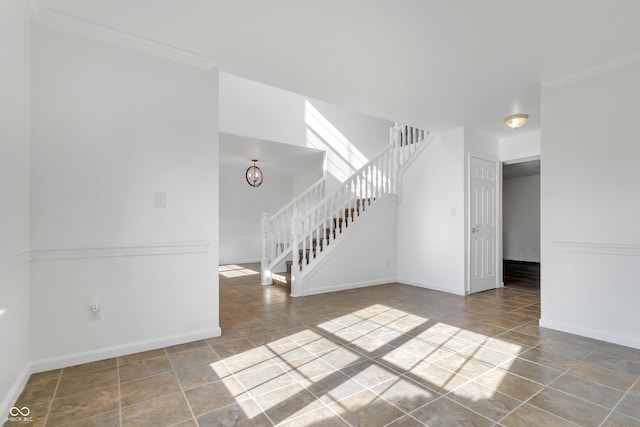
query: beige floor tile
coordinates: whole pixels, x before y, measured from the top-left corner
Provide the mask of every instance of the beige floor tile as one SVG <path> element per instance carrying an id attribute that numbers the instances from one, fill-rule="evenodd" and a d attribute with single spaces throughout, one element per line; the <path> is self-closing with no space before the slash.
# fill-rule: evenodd
<path id="1" fill-rule="evenodd" d="M 123 427 L 134 427 L 167 426 L 191 419 L 192 415 L 182 393 L 176 393 L 123 408 L 122 409 L 122 417 Z"/>
<path id="2" fill-rule="evenodd" d="M 335 402 L 362 391 L 364 387 L 339 371 L 335 371 L 327 375 L 320 376 L 301 382 L 304 387 L 321 401 L 327 404 Z"/>
<path id="3" fill-rule="evenodd" d="M 460 350 L 458 354 L 472 359 L 492 366 L 498 366 L 514 358 L 514 356 L 482 345 L 473 345 Z"/>
<path id="4" fill-rule="evenodd" d="M 453 426 L 462 425 L 478 427 L 492 426 L 493 422 L 477 413 L 445 397 L 442 397 L 412 412 L 410 415 L 429 426 Z"/>
<path id="5" fill-rule="evenodd" d="M 59 379 L 62 369 L 53 370 L 32 374 L 29 378 L 28 383 L 33 384 L 38 384 L 42 382 L 47 382 Z"/>
<path id="6" fill-rule="evenodd" d="M 120 427 L 120 414 L 118 410 L 110 412 L 101 414 L 92 417 L 69 423 L 70 424 L 64 424 L 63 427 Z"/>
<path id="7" fill-rule="evenodd" d="M 527 400 L 535 394 L 542 390 L 543 386 L 539 384 L 519 376 L 511 374 L 506 371 L 498 369 L 495 369 L 481 376 L 474 381 L 478 383 L 522 401 Z"/>
<path id="8" fill-rule="evenodd" d="M 175 353 L 179 353 L 185 351 L 208 346 L 207 342 L 204 340 L 199 340 L 168 347 L 165 348 L 167 354 L 171 355 Z"/>
<path id="9" fill-rule="evenodd" d="M 119 372 L 120 382 L 122 383 L 170 371 L 172 368 L 167 356 L 164 355 L 147 359 L 137 360 L 119 367 Z"/>
<path id="10" fill-rule="evenodd" d="M 545 366 L 560 370 L 567 370 L 579 363 L 578 360 L 562 356 L 540 348 L 533 348 L 519 355 L 519 357 Z"/>
<path id="11" fill-rule="evenodd" d="M 597 426 L 609 415 L 609 410 L 603 407 L 572 396 L 562 392 L 551 389 L 545 389 L 530 399 L 528 403 L 541 409 L 583 426 Z"/>
<path id="12" fill-rule="evenodd" d="M 270 367 L 265 368 L 243 374 L 237 375 L 237 379 L 252 396 L 258 396 L 265 393 L 271 392 L 280 388 L 293 384 L 295 381 L 292 377 L 281 368 L 275 365 Z"/>
<path id="13" fill-rule="evenodd" d="M 417 367 L 404 375 L 405 376 L 439 393 L 444 394 L 455 389 L 468 381 L 468 379 L 446 369 L 434 364 Z"/>
<path id="14" fill-rule="evenodd" d="M 492 366 L 457 354 L 455 354 L 439 360 L 435 364 L 464 377 L 468 379 L 473 379 L 487 372 L 493 368 Z"/>
<path id="15" fill-rule="evenodd" d="M 158 349 L 137 353 L 127 355 L 123 356 L 117 358 L 119 365 L 122 365 L 141 360 L 158 357 L 166 355 L 165 349 L 164 348 Z"/>
<path id="16" fill-rule="evenodd" d="M 625 394 L 621 391 L 596 383 L 592 381 L 577 377 L 568 374 L 564 374 L 549 385 L 551 387 L 609 408 L 612 408 L 620 399 Z"/>
<path id="17" fill-rule="evenodd" d="M 79 393 L 83 393 L 111 386 L 117 385 L 118 381 L 118 370 L 116 366 L 85 373 L 81 375 L 70 375 L 66 372 L 63 372 L 56 393 L 56 398 L 68 396 Z"/>
<path id="18" fill-rule="evenodd" d="M 354 364 L 342 369 L 341 372 L 348 376 L 355 381 L 367 388 L 373 387 L 379 384 L 398 377 L 399 373 L 387 367 L 372 360 L 368 360 L 357 364 Z"/>
<path id="19" fill-rule="evenodd" d="M 57 376 L 53 376 L 49 379 L 36 378 L 35 380 L 31 377 L 27 383 L 21 394 L 13 406 L 21 407 L 26 406 L 30 407 L 33 406 L 47 404 L 52 400 L 58 384 L 59 372 Z"/>
<path id="20" fill-rule="evenodd" d="M 386 427 L 423 427 L 426 425 L 412 417 L 408 415 L 407 415 L 403 417 L 402 417 L 387 425 Z"/>
<path id="21" fill-rule="evenodd" d="M 180 386 L 173 372 L 165 373 L 125 383 L 121 385 L 120 389 L 121 403 L 122 407 L 129 406 L 143 401 L 152 399 L 174 393 L 180 391 Z"/>
<path id="22" fill-rule="evenodd" d="M 290 361 L 280 361 L 276 364 L 291 375 L 295 379 L 300 382 L 314 378 L 319 376 L 323 376 L 335 371 L 333 367 L 316 356 L 312 355 L 307 357 Z"/>
<path id="23" fill-rule="evenodd" d="M 331 405 L 330 408 L 344 419 L 351 425 L 355 427 L 372 427 L 383 426 L 405 415 L 403 412 L 380 397 L 373 393 L 365 390 Z"/>
<path id="24" fill-rule="evenodd" d="M 374 359 L 378 362 L 386 366 L 399 373 L 404 373 L 409 371 L 424 363 L 425 358 L 400 349 L 394 349 Z"/>
<path id="25" fill-rule="evenodd" d="M 537 364 L 521 358 L 516 358 L 506 362 L 498 368 L 542 384 L 548 384 L 562 374 L 562 371 Z"/>
<path id="26" fill-rule="evenodd" d="M 236 379 L 230 377 L 203 385 L 186 391 L 185 394 L 194 414 L 198 416 L 241 401 L 248 399 L 249 396 L 243 387 Z"/>
<path id="27" fill-rule="evenodd" d="M 572 375 L 591 380 L 610 387 L 625 391 L 636 381 L 637 377 L 609 369 L 586 362 L 580 362 L 569 370 L 568 373 Z"/>
<path id="28" fill-rule="evenodd" d="M 225 407 L 217 410 L 197 417 L 199 427 L 270 427 L 273 425 L 256 404 L 251 400 L 247 400 L 242 402 Z"/>
<path id="29" fill-rule="evenodd" d="M 218 355 L 203 341 L 201 342 L 205 345 L 171 352 L 167 351 L 172 365 L 175 370 L 178 370 L 207 363 L 211 363 L 219 360 Z"/>
<path id="30" fill-rule="evenodd" d="M 509 396 L 484 386 L 476 382 L 470 382 L 458 388 L 446 396 L 462 405 L 475 411 L 494 421 L 498 421 L 504 417 L 521 404 L 522 402 Z"/>
<path id="31" fill-rule="evenodd" d="M 181 370 L 175 371 L 180 383 L 185 390 L 199 386 L 221 379 L 231 376 L 231 373 L 222 360 L 199 366 L 194 366 Z"/>
<path id="32" fill-rule="evenodd" d="M 504 419 L 502 420 L 500 424 L 506 427 L 529 427 L 534 426 L 557 427 L 576 427 L 576 424 L 575 424 L 539 409 L 539 408 L 526 404 L 517 409 Z"/>
<path id="33" fill-rule="evenodd" d="M 360 362 L 366 359 L 366 357 L 359 353 L 349 348 L 345 347 L 342 347 L 335 349 L 321 355 L 320 356 L 321 359 L 337 369 L 341 369 L 353 364 Z"/>
<path id="34" fill-rule="evenodd" d="M 618 412 L 614 412 L 609 416 L 601 426 L 604 427 L 640 427 L 640 419 L 636 419 L 620 413 Z"/>
<path id="35" fill-rule="evenodd" d="M 84 375 L 91 372 L 98 370 L 110 368 L 115 368 L 117 365 L 117 358 L 112 358 L 84 364 L 78 365 L 73 366 L 68 368 L 64 368 L 62 374 L 65 375 Z"/>
<path id="36" fill-rule="evenodd" d="M 118 388 L 114 386 L 93 391 L 87 393 L 83 393 L 57 399 L 54 399 L 47 421 L 47 426 L 54 426 L 68 423 L 118 409 Z"/>
<path id="37" fill-rule="evenodd" d="M 321 403 L 317 401 L 313 395 L 306 390 L 299 384 L 292 384 L 269 393 L 261 395 L 255 398 L 256 402 L 265 413 L 274 423 L 278 424 L 287 421 L 323 407 Z"/>
<path id="38" fill-rule="evenodd" d="M 640 397 L 632 394 L 627 394 L 624 398 L 619 404 L 616 408 L 616 411 L 635 418 L 640 420 Z"/>
<path id="39" fill-rule="evenodd" d="M 335 413 L 326 407 L 307 413 L 299 417 L 283 423 L 280 425 L 288 427 L 316 427 L 320 426 L 327 427 L 345 427 L 349 425 Z"/>
<path id="40" fill-rule="evenodd" d="M 222 342 L 214 343 L 210 344 L 212 349 L 217 353 L 220 358 L 224 358 L 242 353 L 243 352 L 253 349 L 255 347 L 250 341 L 245 338 L 237 338 L 235 339 L 230 339 Z"/>
<path id="41" fill-rule="evenodd" d="M 409 412 L 439 397 L 440 394 L 421 385 L 405 377 L 398 377 L 372 387 L 371 391 L 388 401 L 405 412 Z"/>

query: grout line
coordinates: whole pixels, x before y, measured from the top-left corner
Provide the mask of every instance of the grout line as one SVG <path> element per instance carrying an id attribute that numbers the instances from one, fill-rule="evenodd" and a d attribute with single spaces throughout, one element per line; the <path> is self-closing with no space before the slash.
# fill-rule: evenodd
<path id="1" fill-rule="evenodd" d="M 190 403 L 186 395 L 184 388 L 181 383 L 178 377 L 177 372 L 170 357 L 166 347 L 164 349 L 165 355 L 169 361 L 171 367 L 171 371 L 180 388 L 180 390 L 186 403 L 193 420 L 198 427 L 199 425 L 198 421 L 194 413 Z M 182 422 L 187 420 L 183 420 Z"/>
<path id="2" fill-rule="evenodd" d="M 47 411 L 45 415 L 45 419 L 43 425 L 46 425 L 47 422 L 53 406 L 54 401 L 55 401 L 58 390 L 61 380 L 64 369 L 60 369 L 60 371 L 54 392 L 51 399 L 51 402 L 49 403 Z"/>
<path id="3" fill-rule="evenodd" d="M 121 391 L 120 370 L 120 362 L 119 358 L 116 358 L 116 372 L 117 376 L 118 392 L 118 413 L 119 425 L 122 426 L 124 425 L 123 421 L 122 408 L 122 396 Z"/>
<path id="4" fill-rule="evenodd" d="M 601 427 L 605 421 L 612 415 L 623 400 L 629 395 L 631 391 L 635 386 L 636 384 L 640 382 L 640 378 L 637 378 L 628 388 L 621 397 L 618 401 L 611 409 L 609 413 L 604 419 L 600 425 Z M 636 417 L 632 417 L 630 418 L 634 418 Z M 628 414 L 623 414 L 626 415 Z"/>

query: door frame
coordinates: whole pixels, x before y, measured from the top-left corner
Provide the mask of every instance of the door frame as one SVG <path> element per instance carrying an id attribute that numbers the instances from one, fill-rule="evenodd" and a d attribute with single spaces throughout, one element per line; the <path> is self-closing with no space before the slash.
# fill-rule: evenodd
<path id="1" fill-rule="evenodd" d="M 499 158 L 477 152 L 469 151 L 466 157 L 465 176 L 465 205 L 466 203 L 465 215 L 465 295 L 471 294 L 471 227 L 471 182 L 472 178 L 471 163 L 471 159 L 474 158 L 494 163 L 496 167 L 496 184 L 495 207 L 496 216 L 495 233 L 495 259 L 496 279 L 495 288 L 499 288 L 504 286 L 502 266 L 502 163 Z"/>

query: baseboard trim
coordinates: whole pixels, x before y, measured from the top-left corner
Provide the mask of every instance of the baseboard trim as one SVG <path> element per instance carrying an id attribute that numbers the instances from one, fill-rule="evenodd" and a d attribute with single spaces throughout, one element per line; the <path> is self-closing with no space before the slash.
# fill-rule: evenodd
<path id="1" fill-rule="evenodd" d="M 355 283 L 351 283 L 338 285 L 327 287 L 313 289 L 309 289 L 305 296 L 310 295 L 316 295 L 325 293 L 342 291 L 347 290 L 379 285 L 395 283 L 395 278 L 386 278 L 384 279 L 380 279 Z"/>
<path id="2" fill-rule="evenodd" d="M 63 368 L 79 364 L 92 362 L 126 355 L 190 342 L 198 340 L 221 336 L 221 327 L 183 334 L 170 336 L 110 347 L 82 352 L 51 358 L 36 360 L 31 363 L 31 373 L 43 372 L 50 370 Z"/>
<path id="3" fill-rule="evenodd" d="M 614 334 L 600 330 L 582 327 L 562 322 L 551 321 L 541 318 L 539 321 L 539 326 L 546 328 L 569 333 L 607 342 L 624 346 L 640 349 L 640 340 L 631 337 Z"/>
<path id="4" fill-rule="evenodd" d="M 399 278 L 396 282 L 403 284 L 419 287 L 431 290 L 443 292 L 451 294 L 465 296 L 466 294 L 464 289 L 460 290 L 461 291 L 456 291 L 450 288 L 444 287 L 444 286 L 431 283 L 420 282 L 407 279 L 403 279 Z"/>
<path id="5" fill-rule="evenodd" d="M 31 364 L 27 363 L 21 371 L 20 373 L 9 390 L 9 391 L 0 404 L 0 420 L 5 420 L 9 416 L 9 412 L 11 408 L 12 408 L 22 392 L 30 376 L 32 369 Z"/>

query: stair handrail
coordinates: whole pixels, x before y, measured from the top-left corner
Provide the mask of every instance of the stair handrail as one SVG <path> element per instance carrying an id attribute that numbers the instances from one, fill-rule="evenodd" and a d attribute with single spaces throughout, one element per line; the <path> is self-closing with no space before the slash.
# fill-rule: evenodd
<path id="1" fill-rule="evenodd" d="M 272 283 L 270 271 L 272 267 L 286 257 L 291 252 L 291 228 L 295 212 L 304 213 L 319 200 L 323 199 L 325 195 L 326 183 L 326 179 L 323 177 L 317 181 L 286 205 L 270 217 L 263 213 L 261 224 L 262 235 L 261 282 L 264 285 Z"/>
<path id="2" fill-rule="evenodd" d="M 397 178 L 399 172 L 430 134 L 428 131 L 397 123 L 390 130 L 390 143 L 368 162 L 355 172 L 333 192 L 325 197 L 305 213 L 299 215 L 299 222 L 291 227 L 291 246 L 293 254 L 292 273 L 292 283 L 301 275 L 301 265 L 309 266 L 321 251 L 341 234 L 355 219 L 366 211 L 373 203 L 390 194 L 397 194 Z M 292 293 L 296 294 L 292 284 Z"/>

